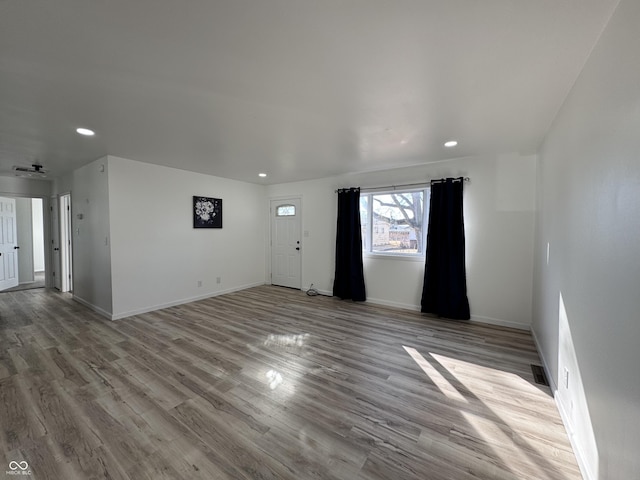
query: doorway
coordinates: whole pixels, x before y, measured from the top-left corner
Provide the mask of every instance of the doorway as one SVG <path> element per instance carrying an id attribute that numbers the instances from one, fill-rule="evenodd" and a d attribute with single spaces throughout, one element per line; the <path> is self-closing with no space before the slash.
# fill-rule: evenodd
<path id="1" fill-rule="evenodd" d="M 286 287 L 301 289 L 301 254 L 302 250 L 301 239 L 301 198 L 287 198 L 285 199 L 271 200 L 270 208 L 271 226 L 271 284 Z"/>
<path id="2" fill-rule="evenodd" d="M 7 292 L 45 287 L 45 260 L 44 207 L 42 198 L 20 197 L 0 197 L 0 291 Z"/>
<path id="3" fill-rule="evenodd" d="M 69 292 L 73 290 L 72 261 L 72 237 L 71 214 L 71 195 L 67 193 L 59 196 L 60 212 L 60 252 L 61 292 Z"/>
<path id="4" fill-rule="evenodd" d="M 72 244 L 71 199 L 71 193 L 65 193 L 52 198 L 51 207 L 51 222 L 52 272 L 53 286 L 62 292 L 69 292 L 73 291 Z"/>

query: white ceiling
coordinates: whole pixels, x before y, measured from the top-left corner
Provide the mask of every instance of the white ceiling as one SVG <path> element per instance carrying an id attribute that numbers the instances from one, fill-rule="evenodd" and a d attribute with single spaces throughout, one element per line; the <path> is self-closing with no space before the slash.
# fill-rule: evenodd
<path id="1" fill-rule="evenodd" d="M 255 183 L 277 183 L 417 164 L 470 155 L 511 152 L 535 152 L 619 0 L 108 0 L 0 0 L 0 172 L 9 172 L 12 166 L 40 162 L 56 177 L 107 154 Z M 74 132 L 79 125 L 96 130 L 95 138 L 81 137 Z M 453 137 L 461 143 L 454 149 L 445 149 L 442 144 Z M 258 172 L 269 173 L 267 179 L 258 179 Z"/>

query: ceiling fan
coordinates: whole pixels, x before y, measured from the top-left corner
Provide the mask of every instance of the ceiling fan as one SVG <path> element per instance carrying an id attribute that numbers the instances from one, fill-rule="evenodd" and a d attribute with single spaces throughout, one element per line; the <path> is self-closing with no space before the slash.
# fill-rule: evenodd
<path id="1" fill-rule="evenodd" d="M 47 170 L 44 170 L 42 165 L 36 163 L 31 165 L 30 167 L 18 166 L 13 166 L 13 170 L 16 176 L 29 177 L 47 177 Z"/>

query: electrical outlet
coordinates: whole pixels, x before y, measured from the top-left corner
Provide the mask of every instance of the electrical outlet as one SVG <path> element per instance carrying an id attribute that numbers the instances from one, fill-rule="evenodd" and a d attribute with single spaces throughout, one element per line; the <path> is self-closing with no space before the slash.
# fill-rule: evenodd
<path id="1" fill-rule="evenodd" d="M 565 388 L 568 389 L 569 389 L 569 372 L 567 368 L 565 366 L 564 371 L 564 380 Z"/>
<path id="2" fill-rule="evenodd" d="M 219 284 L 221 283 L 221 277 L 216 277 L 216 283 Z"/>
<path id="3" fill-rule="evenodd" d="M 197 283 L 197 287 L 202 287 L 203 282 L 200 280 L 198 280 Z"/>

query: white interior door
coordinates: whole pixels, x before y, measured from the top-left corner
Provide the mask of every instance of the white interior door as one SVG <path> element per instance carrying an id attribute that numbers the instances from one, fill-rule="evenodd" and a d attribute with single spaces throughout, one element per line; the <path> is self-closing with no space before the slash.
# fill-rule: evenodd
<path id="1" fill-rule="evenodd" d="M 71 241 L 72 237 L 71 222 L 71 199 L 70 194 L 65 194 L 60 196 L 59 210 L 60 224 L 60 244 L 59 248 L 60 262 L 60 283 L 62 292 L 68 292 L 72 290 L 72 246 Z"/>
<path id="2" fill-rule="evenodd" d="M 35 281 L 34 274 L 33 234 L 33 223 L 32 198 L 15 198 L 16 226 L 17 244 L 20 248 L 18 258 L 18 279 L 20 285 L 31 283 Z"/>
<path id="3" fill-rule="evenodd" d="M 15 199 L 0 197 L 0 290 L 11 288 L 17 286 L 19 282 L 18 273 L 18 250 L 16 234 L 16 218 Z"/>
<path id="4" fill-rule="evenodd" d="M 58 290 L 62 290 L 61 275 L 60 237 L 59 208 L 59 203 L 57 197 L 51 197 L 51 204 L 51 248 L 52 270 L 53 284 Z"/>
<path id="5" fill-rule="evenodd" d="M 302 250 L 301 239 L 301 203 L 299 197 L 280 200 L 271 200 L 271 284 L 300 289 L 301 285 L 301 254 Z"/>

